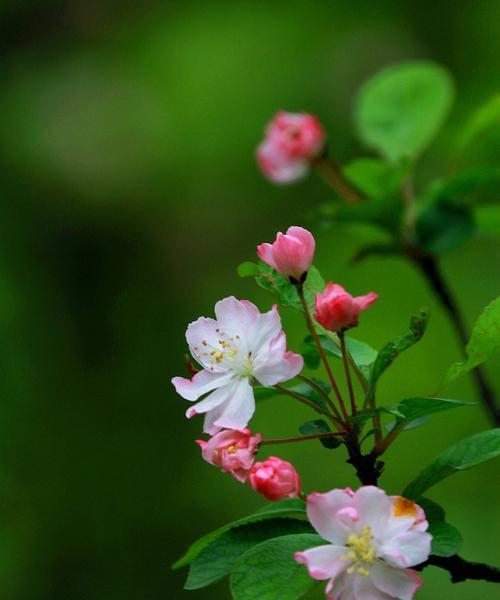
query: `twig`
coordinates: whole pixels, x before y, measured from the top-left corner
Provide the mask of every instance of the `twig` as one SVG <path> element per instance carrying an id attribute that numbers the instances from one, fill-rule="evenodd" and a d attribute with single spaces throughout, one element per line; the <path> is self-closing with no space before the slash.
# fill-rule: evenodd
<path id="1" fill-rule="evenodd" d="M 341 436 L 344 434 L 337 432 L 322 432 L 322 433 L 286 438 L 275 438 L 265 439 L 260 442 L 261 445 L 279 444 L 288 443 L 292 443 L 306 441 L 316 439 L 328 438 L 334 436 Z"/>
<path id="2" fill-rule="evenodd" d="M 429 566 L 436 566 L 449 572 L 453 583 L 457 583 L 469 580 L 483 580 L 491 582 L 500 583 L 500 569 L 483 563 L 470 562 L 457 555 L 447 557 L 443 557 L 431 555 L 428 560 L 414 568 L 421 570 Z"/>
<path id="3" fill-rule="evenodd" d="M 342 357 L 348 389 L 351 406 L 351 414 L 356 416 L 357 410 L 350 371 L 349 365 L 348 352 L 346 346 L 345 339 L 345 335 L 342 330 L 338 335 L 340 342 Z"/>
<path id="4" fill-rule="evenodd" d="M 362 199 L 361 195 L 354 188 L 351 184 L 347 182 L 339 166 L 333 158 L 329 158 L 322 156 L 316 160 L 313 164 L 329 185 L 337 192 L 339 196 L 346 200 L 350 204 L 354 204 L 359 203 Z"/>
<path id="5" fill-rule="evenodd" d="M 305 404 L 317 412 L 326 416 L 330 418 L 330 419 L 334 418 L 330 413 L 319 406 L 307 398 L 283 386 L 277 384 L 272 387 L 284 394 L 289 396 Z"/>

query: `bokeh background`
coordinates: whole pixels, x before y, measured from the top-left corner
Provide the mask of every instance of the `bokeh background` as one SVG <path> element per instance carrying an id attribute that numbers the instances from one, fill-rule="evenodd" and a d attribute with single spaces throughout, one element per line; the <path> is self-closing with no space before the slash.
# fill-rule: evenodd
<path id="1" fill-rule="evenodd" d="M 448 142 L 470 112 L 494 93 L 498 72 L 500 3 L 496 0 L 441 2 L 421 0 L 246 2 L 213 1 L 5 0 L 1 5 L 0 172 L 0 362 L 0 597 L 4 600 L 157 600 L 162 598 L 229 599 L 226 582 L 198 592 L 183 592 L 184 572 L 172 572 L 169 566 L 195 537 L 262 506 L 261 498 L 200 460 L 194 440 L 201 432 L 201 420 L 185 420 L 186 402 L 174 395 L 169 378 L 183 373 L 184 333 L 187 322 L 212 312 L 215 301 L 230 294 L 251 299 L 264 310 L 271 302 L 264 292 L 235 274 L 236 264 L 254 257 L 255 246 L 293 223 L 308 226 L 318 235 L 317 264 L 324 274 L 360 294 L 374 288 L 382 298 L 365 316 L 357 334 L 377 348 L 403 331 L 412 312 L 424 303 L 432 307 L 432 320 L 425 340 L 401 358 L 381 384 L 381 402 L 432 392 L 447 366 L 461 355 L 450 324 L 418 273 L 399 259 L 370 259 L 353 268 L 348 261 L 360 244 L 377 235 L 368 228 L 345 226 L 321 232 L 307 215 L 331 194 L 315 176 L 289 188 L 275 188 L 258 173 L 253 155 L 265 123 L 278 108 L 316 112 L 329 130 L 333 152 L 340 161 L 370 154 L 359 146 L 352 129 L 352 101 L 361 82 L 384 66 L 412 58 L 431 58 L 450 68 L 459 92 L 450 120 L 420 167 L 420 185 L 442 170 Z M 464 533 L 464 557 L 489 562 L 499 561 L 498 463 L 492 462 L 441 483 L 428 495 L 447 507 L 448 519 Z M 389 452 L 382 486 L 397 493 L 423 464 L 456 440 L 490 426 L 480 406 L 435 416 L 423 433 L 410 432 Z M 494 238 L 479 234 L 443 259 L 443 267 L 470 323 L 497 292 L 500 249 Z M 341 450 L 327 454 L 318 443 L 279 448 L 302 473 L 306 490 L 357 484 Z M 271 436 L 294 434 L 309 412 L 285 398 L 262 403 L 253 427 Z M 500 598 L 493 585 L 468 582 L 452 587 L 445 572 L 428 568 L 419 598 Z M 284 314 L 291 347 L 297 349 L 305 332 L 298 314 Z M 476 399 L 469 378 L 446 390 L 449 398 Z M 490 364 L 489 376 L 500 390 L 499 375 Z"/>

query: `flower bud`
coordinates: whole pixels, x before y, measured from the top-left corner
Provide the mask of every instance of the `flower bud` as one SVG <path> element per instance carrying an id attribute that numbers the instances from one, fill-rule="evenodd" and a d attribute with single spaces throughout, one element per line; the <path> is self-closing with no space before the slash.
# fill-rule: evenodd
<path id="1" fill-rule="evenodd" d="M 271 456 L 265 461 L 255 463 L 250 472 L 249 477 L 249 485 L 256 491 L 264 496 L 269 500 L 274 501 L 286 498 L 293 498 L 298 496 L 300 492 L 301 486 L 299 475 L 292 464 L 276 457 Z"/>
<path id="2" fill-rule="evenodd" d="M 291 113 L 280 111 L 267 126 L 265 139 L 257 149 L 257 160 L 260 167 L 266 177 L 276 183 L 288 183 L 299 179 L 306 175 L 310 164 L 322 151 L 325 145 L 326 137 L 323 127 L 315 116 L 304 113 Z"/>
<path id="3" fill-rule="evenodd" d="M 212 437 L 208 442 L 201 440 L 196 440 L 197 444 L 201 447 L 204 460 L 230 474 L 241 482 L 245 482 L 249 471 L 254 463 L 256 453 L 262 438 L 260 434 L 252 435 L 249 429 L 239 430 L 223 430 Z"/>
<path id="4" fill-rule="evenodd" d="M 360 313 L 365 310 L 379 298 L 373 291 L 364 296 L 354 297 L 345 290 L 342 286 L 329 282 L 322 294 L 316 294 L 315 301 L 315 318 L 326 330 L 337 332 L 353 327 L 357 325 Z"/>
<path id="5" fill-rule="evenodd" d="M 257 254 L 260 259 L 268 264 L 285 277 L 300 281 L 311 265 L 314 256 L 315 246 L 315 241 L 313 235 L 308 231 L 302 227 L 292 226 L 287 230 L 286 234 L 279 232 L 273 244 L 267 243 L 260 244 L 257 248 Z"/>

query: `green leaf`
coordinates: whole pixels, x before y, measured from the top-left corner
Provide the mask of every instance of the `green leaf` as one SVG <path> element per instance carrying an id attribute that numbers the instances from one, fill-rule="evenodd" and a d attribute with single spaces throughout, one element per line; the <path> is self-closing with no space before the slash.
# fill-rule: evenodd
<path id="1" fill-rule="evenodd" d="M 371 198 L 381 198 L 395 194 L 398 190 L 407 168 L 396 168 L 392 165 L 380 159 L 368 158 L 362 158 L 356 159 L 343 167 L 343 172 L 348 181 L 350 182 L 367 196 Z"/>
<path id="2" fill-rule="evenodd" d="M 443 201 L 427 205 L 419 215 L 417 222 L 417 232 L 420 247 L 432 254 L 441 254 L 457 247 L 467 239 L 472 236 L 475 230 L 475 223 L 471 210 L 465 206 L 461 206 Z"/>
<path id="3" fill-rule="evenodd" d="M 331 432 L 331 429 L 327 423 L 322 419 L 308 421 L 302 424 L 299 428 L 300 433 L 304 435 L 308 435 Z M 333 449 L 337 448 L 341 445 L 341 441 L 337 437 L 333 436 L 330 438 L 322 438 L 319 440 L 323 446 L 329 449 Z"/>
<path id="4" fill-rule="evenodd" d="M 480 206 L 474 212 L 476 228 L 480 233 L 498 235 L 500 234 L 500 206 L 496 205 L 489 206 Z"/>
<path id="5" fill-rule="evenodd" d="M 260 271 L 259 270 L 259 266 L 255 263 L 247 261 L 240 264 L 237 268 L 237 272 L 239 276 L 243 278 L 248 277 L 254 277 L 258 275 Z"/>
<path id="6" fill-rule="evenodd" d="M 407 498 L 413 499 L 418 497 L 435 484 L 459 471 L 468 469 L 500 455 L 500 428 L 486 431 L 467 438 L 459 442 L 445 451 L 426 467 L 420 473 L 405 489 L 402 495 Z"/>
<path id="7" fill-rule="evenodd" d="M 433 501 L 425 497 L 419 497 L 415 502 L 424 510 L 427 520 L 430 524 L 446 520 L 445 519 L 445 511 L 440 505 Z"/>
<path id="8" fill-rule="evenodd" d="M 441 127 L 450 110 L 454 96 L 453 84 L 449 73 L 442 67 L 434 63 L 420 61 L 396 65 L 386 69 L 379 73 L 365 84 L 360 91 L 356 104 L 355 119 L 360 138 L 368 146 L 377 150 L 390 161 L 396 163 L 408 158 L 413 159 L 420 155 L 431 142 Z"/>
<path id="9" fill-rule="evenodd" d="M 200 538 L 190 546 L 184 555 L 172 565 L 172 569 L 178 569 L 191 563 L 208 544 L 230 529 L 249 523 L 256 522 L 277 517 L 306 517 L 305 503 L 299 499 L 288 499 L 279 501 L 267 505 L 255 513 L 223 526 L 211 532 Z"/>
<path id="10" fill-rule="evenodd" d="M 322 409 L 327 409 L 329 408 L 323 396 L 315 389 L 306 383 L 301 383 L 291 386 L 283 386 L 288 390 L 306 398 Z M 277 396 L 286 395 L 283 391 L 273 388 L 268 388 L 261 386 L 256 386 L 253 388 L 255 399 L 258 401 Z M 330 385 L 321 380 L 314 378 L 310 378 L 328 394 L 331 390 Z"/>
<path id="11" fill-rule="evenodd" d="M 408 349 L 421 339 L 425 332 L 429 317 L 428 308 L 421 308 L 418 313 L 412 316 L 410 321 L 409 330 L 402 336 L 394 341 L 388 343 L 380 350 L 371 370 L 370 385 L 368 396 L 374 393 L 376 385 L 380 377 L 383 373 L 394 361 L 401 353 Z"/>
<path id="12" fill-rule="evenodd" d="M 390 407 L 385 407 L 387 411 L 392 412 L 396 409 L 399 414 L 398 423 L 405 422 L 410 422 L 435 413 L 444 411 L 463 406 L 471 406 L 475 403 L 456 400 L 451 400 L 439 398 L 416 397 L 405 399 Z"/>
<path id="13" fill-rule="evenodd" d="M 253 546 L 265 540 L 289 534 L 308 533 L 315 533 L 309 522 L 293 519 L 280 518 L 248 524 L 233 528 L 225 532 L 204 548 L 192 563 L 184 588 L 189 590 L 202 588 L 226 576 L 233 568 L 241 555 Z"/>
<path id="14" fill-rule="evenodd" d="M 479 316 L 475 324 L 469 341 L 466 347 L 467 360 L 456 363 L 448 369 L 441 387 L 445 386 L 487 360 L 500 348 L 500 295 L 488 305 Z"/>
<path id="15" fill-rule="evenodd" d="M 285 535 L 284 536 L 265 541 L 253 547 L 243 554 L 233 571 L 231 577 L 231 588 L 234 600 L 296 600 L 315 585 L 316 581 L 309 577 L 307 570 L 304 566 L 296 562 L 294 558 L 295 552 L 305 550 L 312 547 L 325 544 L 324 540 L 317 535 L 309 534 Z"/>
<path id="16" fill-rule="evenodd" d="M 486 104 L 479 107 L 471 117 L 465 126 L 457 140 L 454 153 L 458 158 L 472 142 L 485 131 L 498 127 L 500 124 L 500 94 L 493 96 Z"/>
<path id="17" fill-rule="evenodd" d="M 385 197 L 373 198 L 368 202 L 363 202 L 351 205 L 335 205 L 331 203 L 322 205 L 317 213 L 321 221 L 325 226 L 334 223 L 361 223 L 373 226 L 387 232 L 393 233 L 397 232 L 400 226 L 403 209 L 402 203 L 391 196 Z"/>
<path id="18" fill-rule="evenodd" d="M 438 556 L 447 557 L 458 553 L 462 547 L 463 539 L 457 528 L 450 524 L 445 522 L 435 522 L 429 526 L 428 531 L 433 537 L 431 548 L 431 554 Z"/>
<path id="19" fill-rule="evenodd" d="M 497 190 L 500 185 L 500 167 L 482 166 L 467 169 L 446 180 L 435 181 L 426 192 L 423 199 L 427 203 L 437 203 L 444 202 L 449 205 L 471 207 L 496 203 L 498 198 Z"/>

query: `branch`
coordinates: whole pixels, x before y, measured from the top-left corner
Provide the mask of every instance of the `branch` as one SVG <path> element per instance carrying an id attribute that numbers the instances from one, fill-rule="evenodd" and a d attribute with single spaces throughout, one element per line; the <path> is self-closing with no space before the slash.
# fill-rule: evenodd
<path id="1" fill-rule="evenodd" d="M 457 555 L 447 557 L 443 557 L 431 555 L 428 560 L 414 568 L 419 571 L 429 566 L 435 566 L 445 570 L 450 573 L 452 583 L 458 583 L 467 580 L 483 580 L 496 583 L 500 583 L 500 569 L 483 563 L 470 562 Z"/>

